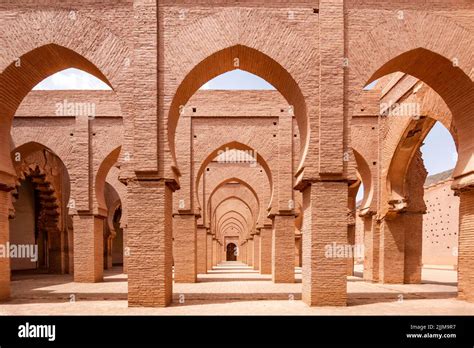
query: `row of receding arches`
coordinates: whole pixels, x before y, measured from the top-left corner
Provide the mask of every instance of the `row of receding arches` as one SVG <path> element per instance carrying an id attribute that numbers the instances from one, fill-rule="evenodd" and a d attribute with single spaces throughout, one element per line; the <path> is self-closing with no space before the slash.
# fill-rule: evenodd
<path id="1" fill-rule="evenodd" d="M 93 232 L 82 236 L 97 253 L 103 254 L 103 240 L 95 237 L 97 230 L 103 231 L 107 208 L 105 201 L 105 178 L 114 164 L 119 160 L 122 181 L 127 182 L 131 205 L 148 200 L 153 207 L 148 215 L 141 214 L 142 207 L 135 206 L 128 211 L 129 249 L 129 302 L 140 305 L 165 305 L 169 303 L 172 286 L 170 280 L 172 255 L 168 248 L 161 254 L 162 246 L 170 244 L 169 221 L 157 227 L 158 236 L 149 250 L 141 250 L 150 236 L 143 231 L 171 214 L 171 191 L 178 188 L 177 178 L 181 175 L 175 139 L 181 109 L 201 85 L 213 77 L 235 68 L 234 57 L 239 57 L 239 68 L 260 76 L 272 84 L 284 97 L 293 110 L 301 139 L 298 160 L 287 185 L 282 185 L 286 170 L 271 170 L 267 161 L 257 155 L 257 160 L 268 178 L 270 192 L 271 216 L 283 221 L 285 216 L 295 216 L 295 205 L 290 204 L 294 186 L 303 190 L 302 203 L 308 220 L 303 222 L 309 236 L 318 237 L 317 228 L 328 228 L 331 218 L 320 226 L 310 219 L 312 212 L 324 212 L 324 204 L 330 206 L 341 201 L 332 197 L 323 198 L 332 193 L 338 197 L 347 197 L 347 181 L 353 180 L 348 173 L 340 173 L 335 180 L 326 180 L 318 175 L 316 147 L 317 139 L 315 109 L 305 101 L 311 98 L 306 87 L 302 89 L 289 67 L 281 64 L 269 54 L 241 43 L 221 48 L 207 48 L 191 59 L 188 65 L 177 64 L 176 85 L 165 86 L 167 104 L 157 120 L 156 110 L 141 112 L 151 109 L 149 104 L 131 100 L 136 94 L 130 90 L 131 80 L 137 84 L 141 75 L 124 63 L 130 54 L 130 47 L 119 37 L 94 23 L 91 27 L 99 30 L 85 30 L 81 41 L 67 36 L 68 30 L 50 42 L 24 42 L 15 46 L 12 36 L 3 38 L 3 45 L 16 48 L 2 60 L 0 82 L 1 138 L 4 145 L 9 141 L 13 118 L 21 102 L 36 84 L 48 75 L 69 67 L 77 67 L 94 75 L 113 87 L 121 106 L 124 126 L 123 148 L 117 148 L 105 156 L 97 167 L 91 181 L 89 170 L 73 166 L 71 196 L 75 203 L 73 225 Z M 442 98 L 452 115 L 459 157 L 454 173 L 454 188 L 460 190 L 461 204 L 461 243 L 460 273 L 469 274 L 472 263 L 468 258 L 470 248 L 469 233 L 471 227 L 473 200 L 471 192 L 474 156 L 472 109 L 474 98 L 473 84 L 469 75 L 471 39 L 464 49 L 429 40 L 429 35 L 418 35 L 414 41 L 401 41 L 411 34 L 409 29 L 400 29 L 397 45 L 385 50 L 376 49 L 378 42 L 390 43 L 384 30 L 368 31 L 372 40 L 358 41 L 352 45 L 346 100 L 351 102 L 361 96 L 363 86 L 396 71 L 407 73 L 426 83 Z M 407 204 L 408 188 L 406 177 L 420 144 L 430 127 L 428 119 L 415 120 L 407 127 L 407 131 L 398 142 L 384 181 L 380 181 L 369 162 L 362 155 L 364 149 L 353 149 L 359 174 L 365 188 L 362 210 L 366 213 L 377 213 L 383 236 L 391 237 L 397 247 L 406 242 L 397 239 L 397 232 L 405 222 L 397 222 Z M 314 283 L 313 277 L 303 278 L 309 304 L 345 304 L 345 272 L 341 273 L 339 262 L 319 259 L 316 251 L 308 255 L 302 267 L 308 267 L 308 273 L 321 272 L 323 283 L 336 279 L 337 299 L 327 299 L 324 287 Z M 0 153 L 1 205 L 6 212 L 20 174 L 15 169 L 10 146 L 2 146 Z M 189 184 L 189 204 L 183 209 L 195 215 L 199 204 L 198 193 L 203 172 L 217 155 L 219 146 L 208 155 L 191 179 L 197 191 Z M 83 272 L 85 281 L 101 279 L 102 265 L 74 248 L 75 258 L 75 273 Z M 230 228 L 243 230 L 250 227 L 242 223 L 243 213 L 227 211 L 220 216 L 214 212 L 210 223 L 224 234 Z M 2 297 L 8 296 L 10 283 L 5 271 L 10 269 L 9 262 L 1 260 Z M 461 277 L 458 290 L 471 300 L 474 286 L 467 277 Z M 443 21 L 443 27 L 468 39 L 471 33 L 450 22 Z M 9 240 L 7 214 L 1 214 L 2 243 Z M 29 176 L 39 191 L 50 183 L 41 182 L 41 170 Z M 382 278 L 392 270 L 388 257 L 379 259 Z M 41 207 L 55 204 L 47 186 L 47 194 L 41 193 Z M 72 150 L 76 156 L 89 155 L 82 143 L 77 141 Z M 253 149 L 244 143 L 228 142 L 223 146 L 238 150 Z M 179 52 L 180 41 L 171 41 L 167 55 Z M 108 47 L 110 52 L 95 56 L 96 47 Z M 338 276 L 319 270 L 318 260 Z M 460 66 L 452 65 L 453 52 L 459 56 Z M 440 25 L 440 20 L 431 15 L 430 26 Z M 374 52 L 375 56 L 366 62 L 364 52 Z M 86 27 L 91 24 L 89 19 L 82 19 L 80 25 Z M 414 139 L 409 130 L 422 129 Z M 151 257 L 150 269 L 143 268 L 147 258 Z M 152 182 L 165 183 L 162 189 L 157 189 Z M 82 183 L 94 186 L 83 192 Z M 374 207 L 376 194 L 382 197 Z M 350 104 L 349 117 L 355 112 Z M 200 205 L 201 214 L 207 208 Z M 120 150 L 125 156 L 119 159 Z M 156 207 L 161 202 L 164 209 Z"/>

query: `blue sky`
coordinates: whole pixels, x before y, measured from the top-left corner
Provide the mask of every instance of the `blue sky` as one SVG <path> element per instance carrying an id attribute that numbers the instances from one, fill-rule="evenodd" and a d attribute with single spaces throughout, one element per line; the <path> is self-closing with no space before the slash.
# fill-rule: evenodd
<path id="1" fill-rule="evenodd" d="M 441 124 L 437 122 L 426 138 L 421 149 L 425 165 L 429 175 L 431 175 L 453 168 L 456 162 L 457 154 L 453 140 L 448 130 Z M 89 74 L 73 68 L 64 70 L 51 76 L 44 80 L 33 89 L 38 90 L 101 90 L 107 90 L 111 88 L 100 80 Z M 273 86 L 261 78 L 248 72 L 237 69 L 221 75 L 204 84 L 200 89 L 242 90 L 274 90 Z M 360 189 L 358 195 L 357 199 L 361 199 L 363 195 L 363 189 Z M 371 89 L 376 83 L 372 83 L 365 89 Z"/>

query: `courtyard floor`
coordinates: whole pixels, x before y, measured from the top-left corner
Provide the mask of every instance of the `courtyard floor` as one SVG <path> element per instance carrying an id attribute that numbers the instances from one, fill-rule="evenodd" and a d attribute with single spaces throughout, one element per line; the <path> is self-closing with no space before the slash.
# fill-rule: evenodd
<path id="1" fill-rule="evenodd" d="M 106 271 L 104 282 L 91 284 L 74 283 L 71 275 L 47 275 L 15 274 L 12 283 L 12 299 L 5 303 L 0 304 L 0 315 L 404 315 L 474 315 L 474 304 L 456 299 L 457 291 L 456 274 L 455 270 L 439 269 L 423 269 L 422 284 L 410 285 L 392 285 L 363 282 L 361 269 L 356 266 L 355 276 L 348 277 L 348 307 L 309 307 L 301 301 L 301 269 L 296 267 L 296 282 L 292 284 L 273 284 L 270 275 L 261 275 L 249 267 L 238 262 L 225 262 L 216 267 L 207 274 L 198 275 L 198 283 L 188 284 L 173 284 L 173 304 L 165 308 L 127 308 L 127 277 L 119 267 Z"/>

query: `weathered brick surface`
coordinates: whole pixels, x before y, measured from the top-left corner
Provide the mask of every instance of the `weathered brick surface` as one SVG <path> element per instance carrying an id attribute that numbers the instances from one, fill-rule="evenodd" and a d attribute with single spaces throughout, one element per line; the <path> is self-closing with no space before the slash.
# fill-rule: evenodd
<path id="1" fill-rule="evenodd" d="M 9 209 L 10 193 L 6 191 L 0 191 L 0 243 L 4 246 L 9 239 L 9 221 L 8 217 L 9 213 Z M 10 296 L 10 259 L 2 257 L 0 260 L 0 300 L 7 300 Z"/>
<path id="2" fill-rule="evenodd" d="M 294 282 L 294 233 L 294 215 L 276 215 L 273 220 L 272 237 L 272 280 L 276 283 L 290 283 Z"/>
<path id="3" fill-rule="evenodd" d="M 346 287 L 347 259 L 335 253 L 327 254 L 327 249 L 335 245 L 345 245 L 347 241 L 347 184 L 343 182 L 316 182 L 306 188 L 303 192 L 303 205 L 304 209 L 303 228 L 303 262 L 302 269 L 303 279 L 302 300 L 309 305 L 328 306 L 334 305 L 341 306 L 346 305 L 347 294 Z"/>
<path id="4" fill-rule="evenodd" d="M 173 250 L 174 272 L 174 281 L 180 283 L 192 283 L 197 281 L 197 228 L 195 215 L 191 214 L 175 214 L 173 217 Z"/>
<path id="5" fill-rule="evenodd" d="M 273 232 L 271 227 L 266 226 L 261 228 L 260 233 L 260 274 L 272 274 L 272 236 Z"/>
<path id="6" fill-rule="evenodd" d="M 256 229 L 260 228 L 260 272 L 268 272 L 268 260 L 274 259 L 274 279 L 285 273 L 289 278 L 295 263 L 295 231 L 300 229 L 289 218 L 302 199 L 292 188 L 303 191 L 303 297 L 308 304 L 345 304 L 345 261 L 323 259 L 321 255 L 324 243 L 347 243 L 347 185 L 362 181 L 366 190 L 359 213 L 364 217 L 366 249 L 364 278 L 389 282 L 418 282 L 420 271 L 423 175 L 417 152 L 435 120 L 448 127 L 457 144 L 458 158 L 451 187 L 461 193 L 459 294 L 472 301 L 469 240 L 472 209 L 466 189 L 474 184 L 474 124 L 471 117 L 474 98 L 472 63 L 474 20 L 473 3 L 464 1 L 321 0 L 317 7 L 310 1 L 279 2 L 218 0 L 205 2 L 136 0 L 112 3 L 104 1 L 50 1 L 44 3 L 3 1 L 0 5 L 0 20 L 2 24 L 0 68 L 0 108 L 3 122 L 0 133 L 0 190 L 14 189 L 17 174 L 10 158 L 12 149 L 34 142 L 52 150 L 63 163 L 70 178 L 74 220 L 74 243 L 69 242 L 69 258 L 74 257 L 74 266 L 62 264 L 80 278 L 95 281 L 101 278 L 100 254 L 108 257 L 110 238 L 103 236 L 103 219 L 110 216 L 110 203 L 105 196 L 106 181 L 110 182 L 120 197 L 130 253 L 129 305 L 166 305 L 171 301 L 172 212 L 202 214 L 197 224 L 206 231 L 206 269 L 224 259 L 226 238 L 238 238 L 240 260 L 256 265 Z M 80 68 L 111 85 L 113 92 L 31 92 L 32 87 L 49 75 L 70 67 Z M 213 77 L 236 68 L 255 73 L 274 85 L 278 91 L 198 91 L 199 87 Z M 89 100 L 97 104 L 98 115 L 93 120 L 77 116 L 52 119 L 54 102 L 66 99 L 73 101 Z M 226 147 L 257 150 L 258 166 L 250 169 L 215 162 L 216 152 Z M 422 118 L 413 120 L 412 115 L 381 117 L 377 110 L 381 103 L 413 103 L 420 103 Z M 7 242 L 9 199 L 2 199 L 3 209 L 0 215 L 0 241 Z M 181 239 L 176 239 L 195 261 L 202 250 L 194 237 Z M 4 261 L 0 267 L 0 281 L 8 294 L 9 265 Z M 68 239 L 72 239 L 72 227 L 63 210 L 60 221 Z M 274 238 L 268 237 L 268 213 L 275 217 Z M 373 92 L 361 92 L 365 84 L 380 80 Z M 243 188 L 235 191 L 227 187 L 234 179 Z M 128 192 L 118 184 L 117 175 L 128 184 Z M 171 191 L 177 188 L 181 187 L 172 203 Z M 67 205 L 66 194 L 61 196 L 62 209 Z M 273 256 L 267 245 L 273 243 Z"/>
<path id="7" fill-rule="evenodd" d="M 260 268 L 260 235 L 256 234 L 255 233 L 253 240 L 253 257 L 252 255 L 253 261 L 253 269 L 255 270 L 259 270 Z"/>
<path id="8" fill-rule="evenodd" d="M 75 227 L 74 232 L 74 282 L 98 282 L 103 280 L 103 271 L 104 267 L 103 254 L 104 249 L 103 242 L 103 228 L 104 218 L 91 215 L 84 215 L 80 214 L 74 216 L 73 222 Z"/>
<path id="9" fill-rule="evenodd" d="M 163 181 L 134 181 L 129 183 L 128 190 L 129 209 L 128 226 L 128 245 L 130 249 L 130 256 L 128 260 L 128 277 L 129 281 L 128 292 L 129 306 L 165 306 L 170 304 L 172 296 L 172 191 Z M 143 201 L 147 202 L 146 209 L 143 209 Z"/>
<path id="10" fill-rule="evenodd" d="M 197 272 L 198 274 L 202 274 L 207 272 L 207 233 L 206 228 L 201 227 L 197 227 Z"/>
<path id="11" fill-rule="evenodd" d="M 474 192 L 472 190 L 468 191 L 460 192 L 460 213 L 459 227 L 460 231 L 459 240 L 458 277 L 458 290 L 459 298 L 470 301 L 470 302 L 474 301 L 474 255 L 472 245 L 474 237 Z"/>

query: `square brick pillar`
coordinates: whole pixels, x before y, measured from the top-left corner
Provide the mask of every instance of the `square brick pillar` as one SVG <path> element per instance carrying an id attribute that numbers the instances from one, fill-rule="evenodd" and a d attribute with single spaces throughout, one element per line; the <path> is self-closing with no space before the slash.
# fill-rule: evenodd
<path id="1" fill-rule="evenodd" d="M 0 245 L 5 246 L 9 241 L 9 219 L 10 193 L 5 191 L 0 191 Z M 10 259 L 7 257 L 0 257 L 0 301 L 9 299 L 10 295 L 10 275 L 11 277 Z"/>
<path id="2" fill-rule="evenodd" d="M 48 267 L 49 273 L 58 274 L 64 274 L 66 270 L 64 266 L 65 260 L 65 255 L 63 255 L 63 248 L 61 232 L 56 228 L 52 229 L 48 229 L 47 233 L 49 238 L 49 247 L 48 251 L 49 257 L 49 263 Z"/>
<path id="3" fill-rule="evenodd" d="M 207 238 L 206 243 L 207 257 L 206 255 L 207 265 L 207 270 L 212 270 L 213 248 L 213 237 L 212 235 L 208 230 L 206 236 Z"/>
<path id="4" fill-rule="evenodd" d="M 127 228 L 125 227 L 122 228 L 123 234 L 123 273 L 126 274 L 127 274 L 127 266 L 128 262 L 129 250 L 127 239 Z"/>
<path id="5" fill-rule="evenodd" d="M 253 252 L 254 254 L 253 238 L 251 239 L 249 239 L 247 245 L 248 265 L 248 266 L 253 267 Z"/>
<path id="6" fill-rule="evenodd" d="M 381 223 L 380 228 L 380 246 L 379 281 L 383 283 L 392 284 L 404 284 L 405 260 L 405 233 L 404 214 L 401 215 L 397 214 L 396 216 L 390 219 L 385 218 Z"/>
<path id="7" fill-rule="evenodd" d="M 104 218 L 90 214 L 73 215 L 74 237 L 74 282 L 86 282 L 90 283 L 103 281 L 104 257 Z"/>
<path id="8" fill-rule="evenodd" d="M 302 263 L 302 241 L 301 234 L 296 234 L 295 237 L 295 267 L 301 267 Z"/>
<path id="9" fill-rule="evenodd" d="M 219 264 L 220 264 L 222 260 L 222 247 L 219 241 L 217 239 L 216 241 L 216 248 L 217 248 L 216 252 L 217 260 L 216 259 L 218 265 Z"/>
<path id="10" fill-rule="evenodd" d="M 458 295 L 459 299 L 465 300 L 470 302 L 474 302 L 474 190 L 462 191 L 458 193 L 460 198 L 459 219 L 459 238 L 458 261 Z"/>
<path id="11" fill-rule="evenodd" d="M 212 244 L 212 266 L 216 266 L 217 264 L 217 254 L 218 250 L 217 245 L 217 240 L 214 238 L 213 237 Z"/>
<path id="12" fill-rule="evenodd" d="M 109 237 L 104 238 L 104 269 L 111 269 L 112 267 L 112 246 L 113 240 L 111 236 L 107 236 Z"/>
<path id="13" fill-rule="evenodd" d="M 263 227 L 260 231 L 260 274 L 271 274 L 272 270 L 272 227 Z"/>
<path id="14" fill-rule="evenodd" d="M 253 242 L 254 240 L 253 247 L 254 245 L 253 254 L 253 269 L 255 270 L 259 270 L 260 268 L 260 236 L 259 234 L 255 234 L 254 237 Z"/>
<path id="15" fill-rule="evenodd" d="M 364 238 L 364 262 L 363 279 L 367 281 L 378 282 L 379 278 L 379 258 L 380 236 L 379 224 L 376 220 L 373 214 L 369 215 L 365 215 L 363 218 Z"/>
<path id="16" fill-rule="evenodd" d="M 347 205 L 348 187 L 346 182 L 315 182 L 303 189 L 303 207 L 304 211 L 303 224 L 302 298 L 305 303 L 311 306 L 345 306 L 347 302 L 347 258 L 328 254 L 328 248 L 335 246 L 345 246 L 347 242 Z"/>
<path id="17" fill-rule="evenodd" d="M 159 306 L 163 307 L 169 305 L 172 299 L 172 189 L 163 181 L 131 181 L 128 186 L 127 198 L 129 203 L 128 226 L 127 237 L 130 254 L 128 258 L 128 300 L 129 306 L 145 306 L 152 307 Z M 147 209 L 143 208 L 145 203 Z"/>
<path id="18" fill-rule="evenodd" d="M 348 225 L 347 243 L 353 247 L 352 249 L 354 253 L 356 249 L 354 248 L 355 244 L 355 224 Z M 352 254 L 347 260 L 347 275 L 349 276 L 353 276 L 354 274 L 354 254 Z"/>
<path id="19" fill-rule="evenodd" d="M 295 279 L 295 269 L 294 265 L 295 251 L 295 219 L 294 215 L 275 215 L 273 219 L 272 242 L 272 279 L 274 283 L 293 283 Z"/>
<path id="20" fill-rule="evenodd" d="M 243 242 L 240 247 L 239 250 L 239 251 L 241 254 L 241 261 L 246 264 L 247 264 L 247 252 L 246 254 L 247 248 L 247 242 Z"/>
<path id="21" fill-rule="evenodd" d="M 421 284 L 422 266 L 422 249 L 423 227 L 423 213 L 408 213 L 404 215 L 405 233 L 405 245 L 404 278 L 404 284 Z"/>
<path id="22" fill-rule="evenodd" d="M 193 283 L 197 281 L 197 224 L 195 214 L 176 214 L 173 216 L 174 222 L 173 226 L 175 229 L 173 232 L 174 240 L 173 249 L 174 271 L 174 281 L 177 283 Z"/>
<path id="23" fill-rule="evenodd" d="M 205 274 L 207 270 L 207 252 L 206 248 L 207 240 L 207 232 L 205 227 L 198 227 L 197 230 L 197 273 L 200 274 Z"/>

